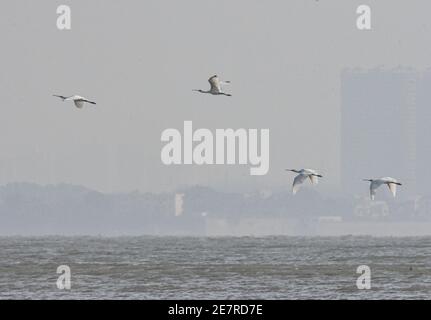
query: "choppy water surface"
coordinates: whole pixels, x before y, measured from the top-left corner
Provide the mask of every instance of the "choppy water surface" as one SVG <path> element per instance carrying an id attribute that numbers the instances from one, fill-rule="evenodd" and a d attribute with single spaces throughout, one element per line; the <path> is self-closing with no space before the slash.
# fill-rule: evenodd
<path id="1" fill-rule="evenodd" d="M 99 237 L 40 237 L 36 238 L 6 237 L 0 238 L 0 299 L 329 299 L 431 299 L 431 237 L 403 238 L 342 237 L 338 238 L 267 237 L 263 238 L 197 238 L 175 237 L 144 237 L 103 238 Z M 59 290 L 56 285 L 57 277 L 56 269 L 60 265 L 69 265 L 72 273 L 72 290 Z M 371 269 L 371 290 L 358 290 L 356 286 L 358 265 L 368 265 Z"/>

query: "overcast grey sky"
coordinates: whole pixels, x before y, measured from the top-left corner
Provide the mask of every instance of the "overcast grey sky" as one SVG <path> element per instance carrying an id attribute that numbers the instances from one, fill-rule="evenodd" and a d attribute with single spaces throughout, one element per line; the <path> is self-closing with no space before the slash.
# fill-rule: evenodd
<path id="1" fill-rule="evenodd" d="M 0 183 L 23 181 L 41 183 L 73 183 L 108 192 L 137 190 L 159 192 L 185 185 L 201 184 L 228 189 L 268 188 L 290 185 L 290 177 L 282 170 L 287 167 L 312 167 L 321 171 L 326 178 L 321 190 L 337 189 L 339 181 L 339 145 L 340 73 L 343 68 L 384 66 L 389 68 L 401 65 L 422 69 L 430 66 L 431 46 L 429 39 L 431 2 L 427 1 L 348 1 L 344 0 L 238 1 L 188 1 L 29 1 L 0 1 L 0 97 L 2 114 L 0 118 Z M 270 128 L 270 170 L 267 176 L 249 176 L 249 166 L 165 166 L 160 162 L 161 132 L 167 128 L 182 128 L 183 120 L 192 120 L 195 128 Z M 197 94 L 190 90 L 196 88 L 207 89 L 207 78 L 215 73 L 232 82 L 228 90 L 233 94 L 232 98 Z M 63 103 L 51 94 L 78 94 L 97 101 L 97 106 L 78 110 L 70 103 Z M 372 10 L 372 31 L 356 30 L 356 7 L 361 4 L 369 4 Z M 70 5 L 72 10 L 72 31 L 59 31 L 56 27 L 56 7 L 62 4 Z"/>

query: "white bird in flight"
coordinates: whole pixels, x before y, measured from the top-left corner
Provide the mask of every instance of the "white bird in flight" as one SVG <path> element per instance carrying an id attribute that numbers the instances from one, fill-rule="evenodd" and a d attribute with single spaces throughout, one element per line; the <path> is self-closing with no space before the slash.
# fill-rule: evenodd
<path id="1" fill-rule="evenodd" d="M 210 89 L 206 91 L 205 90 L 195 89 L 192 91 L 196 91 L 202 93 L 206 93 L 214 95 L 220 95 L 231 96 L 231 94 L 225 93 L 222 90 L 221 86 L 226 84 L 230 84 L 230 81 L 220 81 L 220 80 L 216 74 L 208 79 L 208 81 L 210 84 Z"/>
<path id="2" fill-rule="evenodd" d="M 397 181 L 396 179 L 389 177 L 382 177 L 384 178 L 374 179 L 364 179 L 364 181 L 369 181 L 370 183 L 370 196 L 372 200 L 374 200 L 377 188 L 379 188 L 381 185 L 386 184 L 394 197 L 396 196 L 397 186 L 397 185 L 401 186 L 402 184 Z"/>
<path id="3" fill-rule="evenodd" d="M 292 187 L 292 194 L 296 194 L 299 189 L 301 184 L 302 184 L 308 177 L 313 185 L 314 185 L 318 184 L 318 180 L 319 176 L 321 179 L 322 175 L 318 174 L 316 170 L 310 169 L 303 169 L 299 170 L 291 169 L 286 169 L 286 171 L 291 171 L 299 174 L 295 177 Z"/>
<path id="4" fill-rule="evenodd" d="M 67 97 L 66 96 L 56 95 L 52 95 L 59 98 L 60 98 L 64 101 L 68 101 L 69 100 L 73 101 L 76 107 L 80 109 L 83 108 L 84 104 L 85 103 L 96 104 L 96 103 L 85 98 L 81 96 L 75 95 Z"/>

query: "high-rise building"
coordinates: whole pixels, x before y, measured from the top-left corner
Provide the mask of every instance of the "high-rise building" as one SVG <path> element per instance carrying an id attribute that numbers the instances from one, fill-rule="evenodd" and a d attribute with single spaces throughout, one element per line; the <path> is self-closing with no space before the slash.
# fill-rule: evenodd
<path id="1" fill-rule="evenodd" d="M 391 176 L 397 178 L 405 183 L 407 187 L 403 188 L 404 195 L 413 195 L 416 191 L 416 115 L 415 111 L 419 77 L 417 72 L 406 69 L 394 69 L 390 70 L 375 69 L 371 70 L 346 70 L 341 74 L 341 181 L 343 189 L 363 194 L 367 186 L 360 180 L 375 177 Z"/>
<path id="2" fill-rule="evenodd" d="M 418 194 L 431 196 L 431 184 L 430 186 L 431 178 L 431 69 L 424 72 L 417 90 L 416 119 L 416 162 L 417 190 Z"/>

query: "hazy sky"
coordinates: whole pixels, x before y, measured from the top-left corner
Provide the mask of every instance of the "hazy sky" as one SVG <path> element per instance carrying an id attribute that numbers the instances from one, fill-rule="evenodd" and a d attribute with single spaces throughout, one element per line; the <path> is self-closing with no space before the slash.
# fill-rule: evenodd
<path id="1" fill-rule="evenodd" d="M 291 0 L 285 1 L 219 0 L 147 1 L 27 1 L 0 1 L 0 96 L 2 115 L 0 119 L 0 183 L 23 181 L 41 183 L 73 183 L 104 191 L 129 191 L 134 190 L 160 192 L 185 185 L 201 184 L 229 189 L 270 188 L 290 185 L 291 176 L 282 171 L 288 167 L 311 167 L 320 170 L 326 178 L 320 190 L 337 190 L 339 181 L 339 145 L 340 73 L 343 68 L 384 66 L 389 68 L 400 65 L 422 68 L 431 66 L 431 43 L 429 39 L 431 2 L 426 0 L 402 1 Z M 270 128 L 270 170 L 267 176 L 249 176 L 249 166 L 165 166 L 160 162 L 161 132 L 167 128 L 182 128 L 183 120 L 192 120 L 195 128 Z M 233 83 L 227 90 L 233 94 L 231 98 L 198 94 L 190 90 L 196 88 L 207 89 L 207 78 L 214 74 Z M 369 4 L 372 10 L 372 31 L 356 30 L 356 7 L 361 4 Z M 57 5 L 70 4 L 72 11 L 72 31 L 59 31 L 56 27 Z M 97 102 L 97 106 L 78 110 L 70 103 L 63 103 L 51 94 L 82 95 Z"/>

